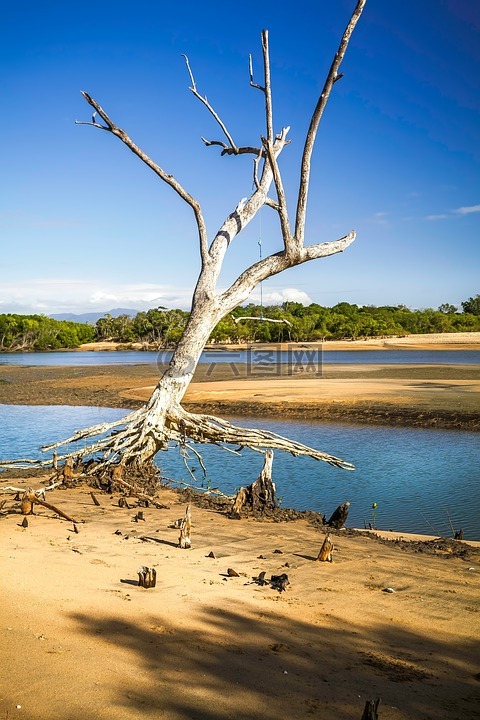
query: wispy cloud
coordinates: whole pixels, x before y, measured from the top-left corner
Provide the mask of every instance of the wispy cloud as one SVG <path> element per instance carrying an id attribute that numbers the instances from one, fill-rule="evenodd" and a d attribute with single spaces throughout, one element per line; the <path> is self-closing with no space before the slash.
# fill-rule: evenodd
<path id="1" fill-rule="evenodd" d="M 425 217 L 425 220 L 430 221 L 435 221 L 449 218 L 452 215 L 444 214 L 433 214 L 435 215 L 430 215 Z"/>
<path id="2" fill-rule="evenodd" d="M 480 205 L 474 205 L 472 206 L 465 206 L 449 211 L 448 213 L 434 214 L 426 216 L 424 219 L 428 221 L 434 221 L 446 219 L 451 219 L 460 217 L 476 213 L 480 213 Z"/>
<path id="3" fill-rule="evenodd" d="M 480 204 L 478 205 L 461 207 L 455 210 L 454 209 L 454 213 L 461 215 L 465 215 L 475 213 L 479 213 L 480 211 Z"/>

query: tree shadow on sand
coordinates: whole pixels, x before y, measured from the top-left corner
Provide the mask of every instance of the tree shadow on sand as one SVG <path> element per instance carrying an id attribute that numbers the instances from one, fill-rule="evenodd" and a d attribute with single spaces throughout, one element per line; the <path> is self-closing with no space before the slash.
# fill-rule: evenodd
<path id="1" fill-rule="evenodd" d="M 477 719 L 480 699 L 479 667 L 474 666 L 480 655 L 480 644 L 475 641 L 451 642 L 451 638 L 425 636 L 393 624 L 372 625 L 369 629 L 344 622 L 320 609 L 314 623 L 295 621 L 281 614 L 277 595 L 266 598 L 264 612 L 255 612 L 239 603 L 236 612 L 201 608 L 194 615 L 195 629 L 189 629 L 186 613 L 183 626 L 181 607 L 175 618 L 160 612 L 152 617 L 139 616 L 137 624 L 113 617 L 94 618 L 78 614 L 71 615 L 80 632 L 112 645 L 112 663 L 117 669 L 110 686 L 117 710 L 136 718 L 166 717 L 170 720 L 217 720 L 228 718 L 275 720 L 279 718 L 332 718 L 360 720 L 367 699 L 381 697 L 380 716 L 383 720 L 437 720 L 449 718 Z"/>

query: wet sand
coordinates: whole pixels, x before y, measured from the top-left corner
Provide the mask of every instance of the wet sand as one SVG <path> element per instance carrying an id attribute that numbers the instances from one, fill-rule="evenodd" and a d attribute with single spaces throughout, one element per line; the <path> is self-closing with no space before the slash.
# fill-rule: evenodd
<path id="1" fill-rule="evenodd" d="M 247 377 L 245 368 L 216 363 L 213 371 L 208 365 L 200 365 L 185 398 L 185 406 L 194 411 L 222 415 L 279 416 L 316 420 L 400 425 L 418 427 L 455 428 L 474 431 L 480 431 L 480 365 L 444 365 L 338 365 L 325 362 L 321 375 L 307 372 L 273 377 L 271 375 Z M 136 408 L 148 398 L 163 369 L 150 365 L 81 367 L 44 367 L 0 366 L 0 404 L 61 404 L 106 406 Z"/>

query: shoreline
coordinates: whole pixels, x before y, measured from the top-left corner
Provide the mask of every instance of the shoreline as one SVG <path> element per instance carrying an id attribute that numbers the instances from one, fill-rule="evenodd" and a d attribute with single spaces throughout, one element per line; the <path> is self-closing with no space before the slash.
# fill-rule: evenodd
<path id="1" fill-rule="evenodd" d="M 327 352 L 331 351 L 384 350 L 480 350 L 480 332 L 467 333 L 445 333 L 415 334 L 403 336 L 372 337 L 354 340 L 326 340 L 322 342 L 310 342 L 306 341 L 275 343 L 224 343 L 208 344 L 204 347 L 206 352 L 228 352 L 243 351 L 250 348 L 281 351 L 296 348 L 305 348 Z M 172 348 L 160 348 L 156 346 L 148 346 L 144 343 L 134 343 L 128 344 L 111 341 L 102 341 L 81 345 L 76 351 L 109 351 L 122 350 L 126 352 L 130 350 L 168 350 Z"/>
<path id="2" fill-rule="evenodd" d="M 238 368 L 236 376 L 228 363 L 216 363 L 213 376 L 208 374 L 208 365 L 199 366 L 183 402 L 190 411 L 217 415 L 278 417 L 323 422 L 355 423 L 424 428 L 453 429 L 480 432 L 480 365 L 324 365 L 321 375 L 304 373 L 274 377 L 247 377 L 245 368 Z M 147 365 L 115 365 L 98 366 L 0 366 L 0 404 L 31 405 L 77 405 L 115 407 L 135 409 L 148 399 L 163 369 Z"/>

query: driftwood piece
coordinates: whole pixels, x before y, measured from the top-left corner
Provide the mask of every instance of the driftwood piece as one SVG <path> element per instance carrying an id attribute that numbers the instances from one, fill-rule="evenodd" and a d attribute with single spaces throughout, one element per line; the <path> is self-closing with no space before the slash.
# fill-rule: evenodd
<path id="1" fill-rule="evenodd" d="M 74 462 L 72 457 L 67 457 L 61 471 L 60 475 L 62 479 L 63 484 L 67 486 L 71 486 L 74 480 Z"/>
<path id="2" fill-rule="evenodd" d="M 378 708 L 380 701 L 380 697 L 375 700 L 377 701 L 367 700 L 365 706 L 361 720 L 378 720 L 379 716 L 378 715 Z"/>
<path id="3" fill-rule="evenodd" d="M 100 503 L 99 501 L 95 495 L 94 492 L 90 492 L 90 495 L 95 505 L 96 506 L 100 507 Z"/>
<path id="4" fill-rule="evenodd" d="M 36 503 L 50 510 L 64 519 L 75 524 L 77 521 L 55 506 L 39 498 L 30 487 L 26 490 L 22 500 L 22 514 L 33 514 L 34 504 Z M 23 512 L 24 508 L 27 510 L 30 506 L 30 510 L 27 512 Z"/>
<path id="5" fill-rule="evenodd" d="M 342 528 L 346 521 L 348 516 L 350 503 L 349 500 L 338 507 L 334 512 L 328 521 L 327 525 L 333 528 L 338 529 Z"/>
<path id="6" fill-rule="evenodd" d="M 244 506 L 248 506 L 253 510 L 257 510 L 264 511 L 268 508 L 275 509 L 278 505 L 276 497 L 276 487 L 272 480 L 273 450 L 267 450 L 264 454 L 264 465 L 258 477 L 255 482 L 245 488 L 240 488 L 235 499 L 231 514 L 232 517 L 240 517 L 241 510 Z"/>
<path id="7" fill-rule="evenodd" d="M 180 548 L 185 549 L 191 548 L 191 510 L 189 504 L 186 509 L 185 515 L 181 522 L 180 528 L 179 545 Z"/>
<path id="8" fill-rule="evenodd" d="M 137 571 L 139 578 L 139 586 L 146 588 L 151 588 L 156 586 L 156 572 L 155 568 L 151 568 L 146 566 L 141 566 Z"/>
<path id="9" fill-rule="evenodd" d="M 323 562 L 333 562 L 332 552 L 334 548 L 333 542 L 331 540 L 330 535 L 326 534 L 325 538 L 316 560 Z"/>

